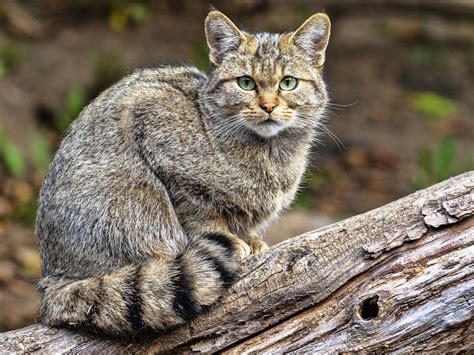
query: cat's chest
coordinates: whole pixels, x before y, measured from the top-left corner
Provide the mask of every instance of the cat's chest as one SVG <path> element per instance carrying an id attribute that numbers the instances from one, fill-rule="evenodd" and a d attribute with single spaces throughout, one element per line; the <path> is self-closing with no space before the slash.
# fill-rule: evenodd
<path id="1" fill-rule="evenodd" d="M 235 178 L 239 183 L 240 189 L 229 195 L 231 204 L 239 205 L 250 218 L 254 227 L 267 221 L 275 218 L 282 210 L 287 208 L 293 200 L 298 186 L 300 182 L 305 169 L 305 162 L 303 157 L 296 157 L 293 161 L 286 164 L 278 164 L 266 161 L 258 163 L 254 161 L 254 165 L 246 164 L 241 164 L 239 174 Z"/>
<path id="2" fill-rule="evenodd" d="M 189 152 L 187 159 L 192 155 L 193 159 L 192 164 L 186 164 L 174 165 L 173 172 L 179 171 L 181 179 L 178 201 L 182 201 L 186 209 L 188 205 L 199 205 L 200 209 L 205 208 L 210 216 L 223 212 L 229 220 L 241 230 L 254 229 L 266 224 L 291 204 L 305 169 L 305 154 L 295 154 L 285 161 L 276 159 L 259 151 L 251 151 L 244 147 L 238 149 L 206 151 L 202 149 Z"/>

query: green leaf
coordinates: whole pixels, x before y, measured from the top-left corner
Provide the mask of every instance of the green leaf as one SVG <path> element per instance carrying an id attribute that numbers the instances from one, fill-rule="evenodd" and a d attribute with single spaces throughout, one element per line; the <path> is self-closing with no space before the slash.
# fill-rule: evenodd
<path id="1" fill-rule="evenodd" d="M 430 149 L 426 146 L 422 146 L 419 151 L 418 156 L 418 163 L 419 167 L 426 175 L 431 176 L 433 173 L 433 154 Z"/>
<path id="2" fill-rule="evenodd" d="M 308 210 L 313 210 L 317 207 L 315 202 L 309 191 L 305 191 L 297 194 L 294 202 L 294 206 L 301 209 Z"/>
<path id="3" fill-rule="evenodd" d="M 27 46 L 25 42 L 21 42 L 17 40 L 8 39 L 2 38 L 0 41 L 0 76 L 2 76 L 19 65 L 25 57 L 27 53 Z"/>
<path id="4" fill-rule="evenodd" d="M 21 203 L 16 209 L 14 215 L 14 219 L 19 222 L 25 225 L 33 226 L 35 222 L 37 210 L 37 203 L 36 199 L 31 199 Z"/>
<path id="5" fill-rule="evenodd" d="M 0 77 L 4 76 L 7 72 L 7 67 L 5 62 L 1 57 L 0 60 Z"/>
<path id="6" fill-rule="evenodd" d="M 151 15 L 150 9 L 145 5 L 143 4 L 136 3 L 134 4 L 130 4 L 128 8 L 128 11 L 131 19 L 135 24 L 140 25 L 144 24 L 150 21 Z"/>
<path id="7" fill-rule="evenodd" d="M 440 141 L 437 151 L 435 165 L 435 175 L 437 180 L 440 181 L 444 180 L 450 176 L 453 171 L 453 165 L 455 157 L 455 153 L 456 149 L 454 139 L 447 137 Z"/>
<path id="8" fill-rule="evenodd" d="M 208 48 L 207 43 L 204 41 L 199 43 L 192 48 L 191 55 L 193 64 L 201 70 L 205 71 L 205 72 L 209 71 L 210 67 Z"/>
<path id="9" fill-rule="evenodd" d="M 43 173 L 45 172 L 52 158 L 52 156 L 49 144 L 45 137 L 39 134 L 36 134 L 31 137 L 30 142 L 30 147 L 35 164 L 36 168 Z"/>
<path id="10" fill-rule="evenodd" d="M 420 93 L 416 93 L 412 95 L 411 102 L 412 107 L 417 111 L 423 114 L 426 118 L 431 119 L 437 119 L 446 118 L 456 113 L 457 107 L 455 102 L 438 94 L 431 92 L 424 92 Z"/>
<path id="11" fill-rule="evenodd" d="M 109 26 L 114 30 L 118 32 L 121 32 L 125 30 L 127 26 L 128 21 L 128 17 L 125 9 L 123 8 L 117 8 L 112 11 L 109 16 Z"/>
<path id="12" fill-rule="evenodd" d="M 80 88 L 75 87 L 71 87 L 68 91 L 66 98 L 65 104 L 62 112 L 55 117 L 55 124 L 57 129 L 61 132 L 67 129 L 70 124 L 79 114 L 86 103 L 86 96 L 84 90 Z"/>
<path id="13" fill-rule="evenodd" d="M 10 142 L 5 142 L 3 148 L 3 160 L 7 171 L 12 177 L 17 178 L 21 178 L 24 174 L 26 170 L 26 164 L 24 159 L 20 151 L 17 146 Z"/>
<path id="14" fill-rule="evenodd" d="M 455 165 L 456 151 L 456 143 L 454 139 L 450 137 L 443 137 L 432 150 L 423 145 L 419 150 L 417 163 L 418 167 L 413 179 L 413 183 L 416 188 L 425 188 L 431 185 L 445 180 L 449 177 L 459 174 L 462 171 Z"/>
<path id="15" fill-rule="evenodd" d="M 0 127 L 0 153 L 4 151 L 3 150 L 6 140 L 6 136 L 4 128 L 1 125 Z"/>
<path id="16" fill-rule="evenodd" d="M 433 155 L 430 149 L 426 146 L 422 146 L 418 151 L 417 162 L 418 168 L 412 180 L 413 185 L 417 190 L 428 187 L 432 184 L 433 168 Z"/>
<path id="17" fill-rule="evenodd" d="M 82 88 L 73 87 L 68 91 L 66 103 L 66 113 L 74 118 L 78 115 L 84 106 L 86 101 L 84 90 L 80 89 Z"/>

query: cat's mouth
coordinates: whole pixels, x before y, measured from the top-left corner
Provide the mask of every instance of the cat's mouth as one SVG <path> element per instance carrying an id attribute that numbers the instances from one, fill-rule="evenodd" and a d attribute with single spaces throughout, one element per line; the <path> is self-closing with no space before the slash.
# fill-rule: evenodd
<path id="1" fill-rule="evenodd" d="M 267 118 L 258 123 L 257 124 L 257 125 L 266 126 L 276 125 L 280 125 L 280 123 L 275 120 L 271 117 L 271 116 Z"/>
<path id="2" fill-rule="evenodd" d="M 262 119 L 255 120 L 247 125 L 256 133 L 261 136 L 269 138 L 277 135 L 280 131 L 284 129 L 286 125 L 270 115 Z"/>

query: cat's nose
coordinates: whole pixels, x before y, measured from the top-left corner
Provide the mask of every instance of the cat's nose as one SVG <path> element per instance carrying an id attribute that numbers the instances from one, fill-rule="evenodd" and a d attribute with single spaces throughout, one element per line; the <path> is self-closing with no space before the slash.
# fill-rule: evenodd
<path id="1" fill-rule="evenodd" d="M 272 102 L 264 102 L 266 103 L 261 103 L 260 106 L 262 109 L 268 113 L 271 113 L 275 108 L 276 106 L 277 105 Z"/>

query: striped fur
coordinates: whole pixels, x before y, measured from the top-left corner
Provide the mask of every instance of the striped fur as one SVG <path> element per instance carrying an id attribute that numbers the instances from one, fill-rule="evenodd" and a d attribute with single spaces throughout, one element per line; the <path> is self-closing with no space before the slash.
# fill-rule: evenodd
<path id="1" fill-rule="evenodd" d="M 78 281 L 48 277 L 43 278 L 39 284 L 43 299 L 39 317 L 49 325 L 70 327 L 112 335 L 134 334 L 144 329 L 163 330 L 179 325 L 208 309 L 233 282 L 239 267 L 239 263 L 232 241 L 222 234 L 208 234 L 192 242 L 182 253 L 173 259 L 151 260 L 143 264 L 125 266 L 111 273 Z"/>
<path id="2" fill-rule="evenodd" d="M 163 330 L 185 323 L 214 304 L 235 279 L 241 259 L 268 248 L 261 236 L 264 231 L 293 201 L 306 167 L 309 149 L 323 123 L 327 94 L 321 75 L 321 67 L 329 33 L 329 21 L 325 15 L 313 15 L 299 30 L 289 34 L 252 34 L 240 31 L 223 14 L 212 11 L 205 22 L 213 67 L 207 76 L 191 66 L 161 66 L 137 70 L 104 92 L 84 109 L 68 130 L 54 158 L 40 193 L 36 229 L 42 261 L 42 279 L 39 286 L 42 298 L 40 317 L 48 325 L 72 327 L 113 335 L 131 335 L 143 329 Z M 273 100 L 278 106 L 272 114 L 277 126 L 260 125 L 263 112 L 258 106 L 261 100 Z M 298 76 L 300 83 L 297 89 L 283 93 L 277 87 L 284 73 Z M 253 75 L 259 90 L 243 92 L 235 80 L 241 75 Z"/>

